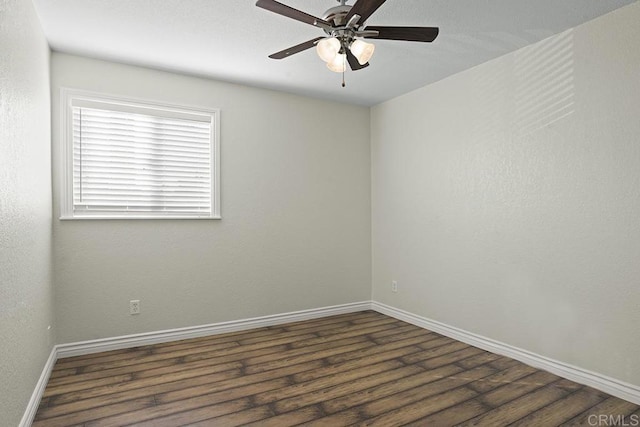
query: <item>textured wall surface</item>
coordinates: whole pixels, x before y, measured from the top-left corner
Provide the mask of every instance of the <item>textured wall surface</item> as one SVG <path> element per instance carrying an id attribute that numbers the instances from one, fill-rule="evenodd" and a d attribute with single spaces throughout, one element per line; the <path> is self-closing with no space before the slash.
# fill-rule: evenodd
<path id="1" fill-rule="evenodd" d="M 372 108 L 372 160 L 373 296 L 375 300 L 552 358 L 640 386 L 640 283 L 640 119 L 640 3 L 635 3 L 565 33 Z M 389 282 L 397 279 L 400 291 L 392 294 Z"/>
<path id="2" fill-rule="evenodd" d="M 222 220 L 105 220 L 59 221 L 59 182 L 54 185 L 54 217 L 56 304 L 60 343 L 232 320 L 366 300 L 371 297 L 369 109 L 350 106 L 196 78 L 54 53 L 52 57 L 54 182 L 58 176 L 59 118 L 59 87 L 69 87 L 176 103 L 221 109 L 221 148 Z M 129 299 L 141 299 L 141 315 L 129 316 Z"/>
<path id="3" fill-rule="evenodd" d="M 0 0 L 0 425 L 12 426 L 18 425 L 54 342 L 52 325 L 51 248 L 50 110 L 49 95 L 49 48 L 43 36 L 31 0 Z"/>

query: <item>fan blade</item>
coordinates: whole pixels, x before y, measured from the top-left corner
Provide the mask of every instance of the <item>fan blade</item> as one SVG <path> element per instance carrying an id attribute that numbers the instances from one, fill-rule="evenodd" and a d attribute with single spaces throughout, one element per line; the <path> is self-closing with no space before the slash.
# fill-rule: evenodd
<path id="1" fill-rule="evenodd" d="M 268 56 L 269 58 L 276 59 L 283 59 L 295 54 L 311 48 L 315 46 L 319 40 L 323 39 L 325 37 L 320 37 L 313 39 L 297 45 L 286 49 Z"/>
<path id="2" fill-rule="evenodd" d="M 360 18 L 357 23 L 359 25 L 363 25 L 364 23 L 386 0 L 357 0 L 348 13 L 345 19 L 346 22 L 349 22 L 353 15 L 359 14 Z"/>
<path id="3" fill-rule="evenodd" d="M 431 42 L 435 40 L 439 32 L 439 28 L 435 27 L 397 27 L 375 26 L 367 26 L 365 31 L 377 31 L 378 35 L 375 36 L 371 35 L 364 35 L 365 38 L 383 39 L 390 40 L 415 41 L 420 42 Z"/>
<path id="4" fill-rule="evenodd" d="M 365 68 L 369 66 L 368 62 L 363 65 L 359 63 L 359 62 L 355 56 L 351 51 L 352 50 L 348 49 L 346 51 L 346 57 L 351 69 L 355 71 Z"/>
<path id="5" fill-rule="evenodd" d="M 274 0 L 257 0 L 256 6 L 298 21 L 322 28 L 331 28 L 331 24 L 328 22 L 278 2 Z"/>

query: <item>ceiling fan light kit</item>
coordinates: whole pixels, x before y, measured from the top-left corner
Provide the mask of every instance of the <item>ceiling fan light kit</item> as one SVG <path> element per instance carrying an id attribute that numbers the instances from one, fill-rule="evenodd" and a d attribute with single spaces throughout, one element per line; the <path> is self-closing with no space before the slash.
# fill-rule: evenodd
<path id="1" fill-rule="evenodd" d="M 339 53 L 334 56 L 334 57 L 331 61 L 327 62 L 327 68 L 333 72 L 342 73 L 346 70 L 346 54 Z"/>
<path id="2" fill-rule="evenodd" d="M 326 62 L 329 69 L 335 72 L 344 72 L 344 63 L 346 58 L 346 54 L 341 52 L 345 50 L 343 47 L 346 43 L 341 42 L 337 37 L 329 37 L 321 40 L 317 43 L 316 48 L 319 57 Z M 374 45 L 355 38 L 348 47 L 358 61 L 360 65 L 366 64 L 372 56 L 375 49 Z M 337 67 L 338 62 L 342 65 Z"/>
<path id="3" fill-rule="evenodd" d="M 359 64 L 363 65 L 369 61 L 373 55 L 375 48 L 375 44 L 365 42 L 359 39 L 357 39 L 352 42 L 350 49 L 351 51 L 358 60 Z"/>
<path id="4" fill-rule="evenodd" d="M 421 42 L 432 42 L 437 36 L 440 30 L 436 27 L 413 27 L 365 26 L 366 20 L 387 0 L 356 0 L 353 5 L 346 5 L 347 0 L 337 0 L 341 5 L 329 9 L 319 18 L 273 0 L 257 0 L 256 6 L 284 16 L 322 29 L 328 37 L 318 37 L 273 54 L 268 57 L 275 59 L 283 59 L 291 55 L 316 47 L 316 52 L 321 59 L 326 62 L 329 69 L 335 72 L 344 73 L 347 62 L 353 72 L 368 67 L 376 46 L 361 39 L 395 40 Z"/>
<path id="5" fill-rule="evenodd" d="M 334 37 L 324 38 L 319 41 L 316 46 L 316 50 L 319 57 L 324 61 L 328 63 L 332 61 L 339 52 L 341 47 L 340 41 Z"/>

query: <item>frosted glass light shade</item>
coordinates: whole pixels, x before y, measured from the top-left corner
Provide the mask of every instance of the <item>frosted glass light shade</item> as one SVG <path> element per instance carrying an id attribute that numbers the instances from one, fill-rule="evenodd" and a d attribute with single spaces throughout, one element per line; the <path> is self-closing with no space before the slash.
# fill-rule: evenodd
<path id="1" fill-rule="evenodd" d="M 332 61 L 327 63 L 327 67 L 332 71 L 340 73 L 345 71 L 346 54 L 336 54 Z"/>
<path id="2" fill-rule="evenodd" d="M 320 58 L 324 61 L 328 63 L 332 61 L 338 53 L 340 49 L 340 43 L 338 39 L 334 37 L 329 37 L 331 38 L 326 38 L 319 41 L 316 46 L 316 50 Z"/>
<path id="3" fill-rule="evenodd" d="M 350 49 L 361 65 L 365 64 L 369 61 L 373 54 L 375 49 L 375 45 L 356 39 L 351 45 Z"/>

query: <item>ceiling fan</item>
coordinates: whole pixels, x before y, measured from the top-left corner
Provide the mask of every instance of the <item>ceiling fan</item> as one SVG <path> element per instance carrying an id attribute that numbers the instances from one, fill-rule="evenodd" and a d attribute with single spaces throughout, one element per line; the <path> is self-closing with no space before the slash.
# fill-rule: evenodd
<path id="1" fill-rule="evenodd" d="M 364 23 L 386 0 L 358 0 L 352 5 L 346 5 L 347 0 L 337 0 L 341 5 L 329 9 L 319 18 L 273 0 L 257 0 L 256 6 L 298 21 L 323 29 L 327 36 L 318 37 L 275 53 L 268 57 L 275 59 L 282 59 L 311 48 L 315 46 L 318 54 L 326 63 L 330 70 L 344 73 L 347 63 L 354 72 L 369 66 L 369 61 L 375 48 L 373 44 L 365 42 L 361 39 L 375 39 L 426 42 L 433 42 L 438 35 L 440 28 L 432 27 L 369 26 Z"/>

